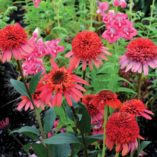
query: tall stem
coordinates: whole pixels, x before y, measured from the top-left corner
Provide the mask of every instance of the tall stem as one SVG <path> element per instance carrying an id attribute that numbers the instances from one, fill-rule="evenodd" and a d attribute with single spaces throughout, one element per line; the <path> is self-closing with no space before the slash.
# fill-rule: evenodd
<path id="1" fill-rule="evenodd" d="M 116 152 L 115 157 L 119 157 L 119 153 L 117 153 Z"/>
<path id="2" fill-rule="evenodd" d="M 106 126 L 108 118 L 108 113 L 109 109 L 107 105 L 104 109 L 104 139 L 103 137 L 104 141 L 103 139 L 103 144 L 102 157 L 105 157 L 106 155 L 106 143 L 105 145 L 106 137 Z"/>
<path id="3" fill-rule="evenodd" d="M 142 74 L 143 73 L 139 74 L 137 84 L 137 98 L 140 99 L 141 97 L 141 93 L 142 79 Z"/>
<path id="4" fill-rule="evenodd" d="M 152 3 L 151 7 L 149 8 L 151 9 L 150 16 L 150 20 L 148 33 L 147 38 L 149 36 L 151 27 L 152 25 L 152 21 L 155 8 L 155 0 L 153 0 Z"/>
<path id="5" fill-rule="evenodd" d="M 46 135 L 45 135 L 41 120 L 41 118 L 40 114 L 37 109 L 34 102 L 31 94 L 27 85 L 27 83 L 24 76 L 20 61 L 17 61 L 18 69 L 19 67 L 20 74 L 22 78 L 22 80 L 25 86 L 27 92 L 29 96 L 31 102 L 35 110 L 35 114 L 37 122 L 38 122 L 39 128 L 42 138 L 42 139 L 46 138 Z"/>
<path id="6" fill-rule="evenodd" d="M 129 0 L 129 14 L 132 19 L 132 15 L 134 3 L 133 0 Z"/>
<path id="7" fill-rule="evenodd" d="M 130 157 L 134 157 L 134 153 L 133 151 L 130 155 Z"/>
<path id="8" fill-rule="evenodd" d="M 93 27 L 93 23 L 94 17 L 96 10 L 96 1 L 94 0 L 89 0 L 90 4 L 90 25 L 89 29 L 91 29 L 92 31 Z"/>
<path id="9" fill-rule="evenodd" d="M 82 130 L 78 125 L 79 120 L 78 119 L 77 115 L 74 108 L 72 106 L 71 108 L 76 122 L 74 123 L 76 123 L 76 127 L 77 127 L 81 134 L 82 140 L 84 147 L 84 157 L 88 157 L 88 154 L 87 147 L 84 134 Z"/>

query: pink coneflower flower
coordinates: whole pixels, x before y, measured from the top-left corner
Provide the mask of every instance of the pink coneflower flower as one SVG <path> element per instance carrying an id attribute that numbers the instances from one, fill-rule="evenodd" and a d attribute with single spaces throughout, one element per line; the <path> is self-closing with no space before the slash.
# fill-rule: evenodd
<path id="1" fill-rule="evenodd" d="M 70 69 L 66 69 L 65 67 L 58 67 L 58 66 L 55 62 L 51 61 L 53 69 L 47 74 L 43 77 L 42 82 L 43 85 L 41 94 L 40 95 L 41 99 L 48 105 L 53 106 L 60 106 L 62 102 L 62 96 L 64 95 L 68 104 L 71 106 L 72 106 L 72 99 L 78 102 L 83 95 L 82 95 L 81 91 L 85 91 L 85 89 L 79 84 L 84 84 L 88 85 L 88 83 L 84 80 L 77 76 L 72 73 Z"/>
<path id="2" fill-rule="evenodd" d="M 122 8 L 126 8 L 127 6 L 127 4 L 125 0 L 114 0 L 113 5 L 116 6 L 120 6 Z"/>
<path id="3" fill-rule="evenodd" d="M 94 99 L 92 101 L 93 104 L 99 108 L 99 110 L 105 111 L 104 110 L 105 105 L 107 105 L 115 109 L 119 108 L 121 107 L 121 103 L 116 94 L 111 91 L 107 90 L 103 90 L 101 91 L 97 94 L 96 95 Z"/>
<path id="4" fill-rule="evenodd" d="M 81 61 L 82 63 L 82 70 L 85 70 L 87 65 L 88 64 L 91 70 L 93 68 L 92 64 L 94 63 L 96 67 L 99 67 L 102 63 L 103 65 L 102 59 L 107 60 L 106 55 L 111 55 L 107 50 L 107 48 L 103 46 L 103 45 L 99 37 L 95 32 L 89 31 L 83 31 L 79 33 L 75 36 L 75 37 L 72 42 L 72 51 L 71 51 L 65 56 L 69 57 L 73 57 L 72 58 L 70 62 L 70 68 L 77 68 L 77 67 Z"/>
<path id="5" fill-rule="evenodd" d="M 136 99 L 131 99 L 133 100 L 129 100 L 123 103 L 123 105 L 120 110 L 122 112 L 126 112 L 131 114 L 135 116 L 141 116 L 149 120 L 150 120 L 153 118 L 149 115 L 153 115 L 153 112 L 147 109 L 144 103 L 140 100 Z"/>
<path id="6" fill-rule="evenodd" d="M 125 73 L 126 72 L 130 70 L 135 73 L 137 73 L 135 72 L 142 73 L 144 70 L 144 75 L 148 75 L 149 67 L 154 68 L 152 69 L 157 68 L 157 47 L 150 39 L 144 38 L 139 38 L 135 39 L 128 44 L 127 47 L 126 53 L 122 56 L 120 57 L 120 61 L 121 69 L 125 69 Z"/>
<path id="7" fill-rule="evenodd" d="M 29 109 L 33 110 L 34 108 L 35 107 L 44 109 L 44 107 L 45 107 L 43 102 L 41 101 L 40 96 L 41 90 L 40 92 L 41 84 L 39 83 L 37 88 L 35 92 L 32 96 L 34 103 L 35 106 L 33 106 L 33 105 L 29 98 L 25 96 L 21 96 L 21 100 L 22 99 L 20 103 L 18 105 L 17 110 L 20 111 L 24 108 L 25 112 L 26 111 Z"/>
<path id="8" fill-rule="evenodd" d="M 95 13 L 100 14 L 103 16 L 105 15 L 105 10 L 106 12 L 109 8 L 109 3 L 107 2 L 99 2 L 97 12 Z"/>
<path id="9" fill-rule="evenodd" d="M 16 23 L 17 24 L 9 25 L 0 30 L 0 48 L 2 55 L 1 53 L 1 58 L 2 62 L 9 61 L 12 57 L 13 56 L 16 60 L 20 60 L 30 53 L 31 53 L 33 49 L 32 44 L 27 38 L 27 35 L 25 31 L 20 25 Z"/>
<path id="10" fill-rule="evenodd" d="M 115 112 L 117 113 L 113 113 L 109 118 L 106 127 L 106 145 L 111 151 L 113 148 L 115 144 L 116 146 L 116 152 L 118 152 L 122 151 L 122 156 L 124 156 L 128 154 L 130 152 L 132 152 L 137 149 L 138 145 L 137 138 L 139 138 L 143 139 L 139 134 L 139 127 L 135 119 L 135 117 L 127 113 L 123 112 Z"/>

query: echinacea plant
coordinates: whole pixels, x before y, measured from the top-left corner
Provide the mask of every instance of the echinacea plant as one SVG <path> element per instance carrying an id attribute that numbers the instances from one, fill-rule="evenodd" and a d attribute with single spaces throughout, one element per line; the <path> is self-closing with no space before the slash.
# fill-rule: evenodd
<path id="1" fill-rule="evenodd" d="M 97 2 L 94 0 L 78 1 L 80 2 L 70 1 L 33 0 L 31 1 L 26 1 L 24 20 L 22 24 L 13 21 L 9 24 L 0 29 L 0 60 L 2 63 L 9 62 L 15 64 L 20 75 L 17 80 L 13 79 L 10 80 L 11 85 L 20 93 L 20 101 L 17 103 L 16 110 L 34 113 L 35 121 L 33 126 L 22 126 L 21 128 L 11 131 L 9 128 L 10 120 L 8 116 L 0 121 L 0 129 L 9 130 L 10 135 L 14 136 L 18 133 L 22 133 L 29 137 L 31 142 L 27 144 L 21 144 L 23 149 L 29 157 L 89 157 L 94 155 L 97 157 L 109 157 L 108 151 L 116 157 L 130 155 L 130 157 L 138 156 L 142 151 L 142 143 L 146 142 L 141 130 L 140 119 L 153 120 L 154 114 L 149 105 L 153 105 L 150 92 L 148 87 L 143 88 L 144 81 L 153 82 L 153 78 L 157 65 L 157 46 L 154 39 L 157 35 L 157 33 L 153 35 L 154 28 L 153 21 L 155 1 L 153 0 L 152 6 L 150 12 L 150 18 L 149 25 L 145 23 L 147 30 L 139 30 L 139 20 L 134 12 L 133 1 L 118 0 L 101 2 Z M 133 75 L 129 78 L 124 78 L 129 74 Z M 16 142 L 22 143 L 16 136 Z M 30 153 L 29 149 L 33 150 L 33 154 Z M 144 36 L 146 31 L 148 35 Z M 37 19 L 41 17 L 41 21 Z"/>

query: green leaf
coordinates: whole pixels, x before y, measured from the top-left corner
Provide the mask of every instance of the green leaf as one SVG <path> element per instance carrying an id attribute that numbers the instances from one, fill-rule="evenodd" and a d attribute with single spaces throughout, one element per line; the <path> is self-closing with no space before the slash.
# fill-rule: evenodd
<path id="1" fill-rule="evenodd" d="M 71 151 L 70 146 L 69 144 L 61 144 L 59 145 L 50 145 L 48 146 L 50 151 L 49 154 L 51 154 L 52 157 L 68 157 Z"/>
<path id="2" fill-rule="evenodd" d="M 117 90 L 117 92 L 123 92 L 132 94 L 136 94 L 137 93 L 133 90 L 125 87 L 119 87 Z"/>
<path id="3" fill-rule="evenodd" d="M 26 90 L 26 88 L 23 82 L 17 80 L 11 79 L 10 80 L 10 81 L 12 85 L 15 89 L 17 91 L 22 95 L 27 96 L 29 99 L 29 96 Z"/>
<path id="4" fill-rule="evenodd" d="M 17 133 L 32 133 L 36 135 L 39 135 L 39 132 L 37 128 L 35 127 L 27 126 L 25 126 L 21 128 L 13 131 L 12 130 L 10 134 Z"/>
<path id="5" fill-rule="evenodd" d="M 74 134 L 66 133 L 59 133 L 61 134 L 57 134 L 53 136 L 50 138 L 44 140 L 43 142 L 46 144 L 68 144 L 75 143 L 79 143 L 79 141 L 76 136 L 72 135 Z"/>
<path id="6" fill-rule="evenodd" d="M 138 154 L 142 153 L 140 152 L 142 151 L 152 142 L 150 141 L 142 141 L 138 150 Z"/>
<path id="7" fill-rule="evenodd" d="M 52 129 L 54 122 L 56 118 L 56 114 L 54 110 L 54 108 L 51 108 L 45 112 L 44 123 L 44 131 L 47 133 Z"/>
<path id="8" fill-rule="evenodd" d="M 47 150 L 43 145 L 44 144 L 26 144 L 28 145 L 24 145 L 23 149 L 27 152 L 29 152 L 29 149 L 32 148 L 35 153 L 38 157 L 48 157 Z"/>
<path id="9" fill-rule="evenodd" d="M 79 114 L 78 114 L 80 118 L 80 113 L 82 115 L 81 120 L 79 122 L 79 128 L 85 133 L 89 133 L 91 130 L 91 124 L 90 126 L 91 122 L 91 118 L 85 106 L 79 103 L 78 106 L 79 104 Z"/>
<path id="10" fill-rule="evenodd" d="M 41 72 L 38 73 L 31 79 L 30 84 L 30 89 L 29 89 L 31 94 L 33 94 L 35 91 L 39 81 L 40 81 Z"/>

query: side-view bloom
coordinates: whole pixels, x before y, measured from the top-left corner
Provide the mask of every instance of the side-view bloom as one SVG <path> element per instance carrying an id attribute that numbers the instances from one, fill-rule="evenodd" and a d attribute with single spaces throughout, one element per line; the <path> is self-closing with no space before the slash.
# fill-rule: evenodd
<path id="1" fill-rule="evenodd" d="M 81 31 L 83 32 L 79 32 L 74 38 L 72 42 L 72 51 L 66 54 L 66 57 L 72 57 L 71 61 L 70 62 L 70 68 L 73 69 L 77 68 L 80 62 L 82 62 L 82 70 L 85 70 L 87 65 L 89 65 L 89 66 L 92 71 L 93 65 L 92 66 L 93 62 L 97 68 L 101 65 L 103 64 L 102 59 L 105 60 L 107 60 L 106 55 L 111 55 L 108 51 L 106 47 L 104 47 L 102 42 L 98 35 L 94 32 L 90 31 Z"/>
<path id="2" fill-rule="evenodd" d="M 82 84 L 89 85 L 86 81 L 75 75 L 74 75 L 70 69 L 66 69 L 65 67 L 58 67 L 58 65 L 54 62 L 51 60 L 52 65 L 53 69 L 47 74 L 45 74 L 45 75 L 41 81 L 42 83 L 41 93 L 40 96 L 41 98 L 47 105 L 52 106 L 61 106 L 62 100 L 62 96 L 64 95 L 68 104 L 71 106 L 72 106 L 72 99 L 78 102 L 83 95 L 81 92 L 86 90 L 80 85 Z"/>
<path id="3" fill-rule="evenodd" d="M 131 114 L 135 116 L 141 116 L 149 120 L 153 119 L 152 118 L 151 115 L 153 115 L 153 112 L 147 109 L 145 105 L 141 100 L 137 99 L 131 99 L 133 100 L 129 100 L 125 102 L 124 102 L 120 110 L 122 112 L 126 112 Z"/>
<path id="4" fill-rule="evenodd" d="M 116 152 L 121 152 L 122 150 L 122 156 L 124 156 L 128 154 L 129 152 L 133 152 L 136 148 L 137 150 L 138 144 L 137 139 L 139 138 L 143 139 L 139 134 L 139 127 L 135 119 L 135 117 L 127 113 L 123 112 L 115 112 L 117 113 L 113 113 L 109 118 L 106 127 L 106 145 L 111 151 L 113 148 L 115 144 L 116 146 Z"/>
<path id="5" fill-rule="evenodd" d="M 32 96 L 33 101 L 35 106 L 34 107 L 33 105 L 29 98 L 26 96 L 21 96 L 21 101 L 18 105 L 17 110 L 20 111 L 23 109 L 26 111 L 29 109 L 33 110 L 34 108 L 35 107 L 39 108 L 44 109 L 44 107 L 45 107 L 43 102 L 41 101 L 40 96 L 41 90 L 40 92 L 41 84 L 39 83 L 37 88 L 35 92 Z"/>
<path id="6" fill-rule="evenodd" d="M 16 60 L 20 60 L 22 59 L 27 55 L 32 52 L 33 48 L 33 46 L 31 42 L 27 39 L 27 35 L 25 31 L 20 25 L 21 24 L 15 23 L 17 24 L 9 25 L 8 25 L 0 30 L 0 42 L 1 58 L 2 62 L 9 61 L 13 56 Z"/>
<path id="7" fill-rule="evenodd" d="M 146 38 L 138 38 L 133 40 L 127 45 L 126 52 L 123 56 L 120 57 L 120 61 L 121 69 L 125 69 L 125 72 L 129 71 L 129 70 L 135 73 L 140 73 L 144 72 L 144 75 L 148 75 L 149 67 L 154 68 L 152 69 L 157 68 L 157 47 L 150 39 Z"/>
<path id="8" fill-rule="evenodd" d="M 83 103 L 86 107 L 91 117 L 92 123 L 96 121 L 102 120 L 103 119 L 103 115 L 101 111 L 100 113 L 100 110 L 96 107 L 98 106 L 96 106 L 92 103 L 95 97 L 95 95 L 93 94 L 89 94 L 84 96 L 83 95 L 82 101 Z"/>
<path id="9" fill-rule="evenodd" d="M 104 106 L 107 105 L 115 109 L 117 109 L 121 107 L 121 102 L 118 98 L 116 94 L 111 91 L 107 90 L 103 90 L 101 91 L 98 93 L 97 93 L 95 97 L 92 101 L 93 104 L 99 108 L 99 110 L 105 111 L 104 110 Z"/>

